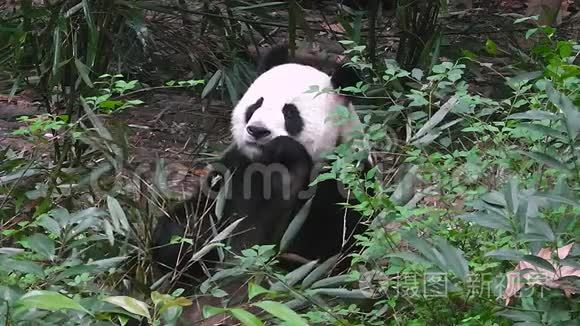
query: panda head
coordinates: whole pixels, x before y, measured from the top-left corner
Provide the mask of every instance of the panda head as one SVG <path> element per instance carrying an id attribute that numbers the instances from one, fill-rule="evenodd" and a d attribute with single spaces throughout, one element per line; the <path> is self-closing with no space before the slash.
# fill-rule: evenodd
<path id="1" fill-rule="evenodd" d="M 275 48 L 263 58 L 258 70 L 264 71 L 250 86 L 234 109 L 232 116 L 232 134 L 236 145 L 241 152 L 251 160 L 261 156 L 263 145 L 280 136 L 290 136 L 304 146 L 314 161 L 322 160 L 324 153 L 332 150 L 349 136 L 353 128 L 360 123 L 349 100 L 343 94 L 308 92 L 312 86 L 317 86 L 319 90 L 353 85 L 355 78 L 347 68 L 337 69 L 332 76 L 310 66 L 287 62 L 287 47 Z M 339 106 L 347 107 L 354 119 L 346 123 L 338 123 L 336 117 Z"/>

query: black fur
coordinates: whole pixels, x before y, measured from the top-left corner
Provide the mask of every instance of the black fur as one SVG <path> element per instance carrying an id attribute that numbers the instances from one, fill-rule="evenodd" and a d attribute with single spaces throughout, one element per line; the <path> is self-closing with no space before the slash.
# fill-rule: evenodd
<path id="1" fill-rule="evenodd" d="M 256 102 L 248 107 L 245 114 L 245 119 L 246 123 L 250 120 L 255 111 L 262 106 L 264 98 L 262 97 L 260 97 Z"/>
<path id="2" fill-rule="evenodd" d="M 292 136 L 296 136 L 303 130 L 304 126 L 304 122 L 297 108 L 294 104 L 285 104 L 282 110 L 285 120 L 285 128 L 288 133 Z"/>
<path id="3" fill-rule="evenodd" d="M 347 87 L 354 86 L 361 80 L 356 69 L 350 66 L 342 65 L 336 69 L 331 77 L 331 84 L 333 88 L 341 88 L 343 89 Z"/>
<path id="4" fill-rule="evenodd" d="M 258 64 L 257 71 L 258 75 L 259 75 L 267 71 L 276 66 L 284 64 L 289 62 L 289 50 L 287 45 L 281 45 L 273 47 L 268 51 L 266 55 L 262 56 Z"/>
<path id="5" fill-rule="evenodd" d="M 313 164 L 309 155 L 303 146 L 290 137 L 281 136 L 274 139 L 263 148 L 262 156 L 255 162 L 247 161 L 236 167 L 239 172 L 232 180 L 231 186 L 232 192 L 232 198 L 226 204 L 225 216 L 247 216 L 234 231 L 235 235 L 230 240 L 230 245 L 235 253 L 239 253 L 243 249 L 258 244 L 275 244 L 279 241 L 297 208 L 299 201 L 298 195 L 308 185 Z M 240 194 L 247 194 L 247 189 L 251 189 L 251 196 L 244 196 Z M 229 155 L 243 156 L 237 152 Z"/>

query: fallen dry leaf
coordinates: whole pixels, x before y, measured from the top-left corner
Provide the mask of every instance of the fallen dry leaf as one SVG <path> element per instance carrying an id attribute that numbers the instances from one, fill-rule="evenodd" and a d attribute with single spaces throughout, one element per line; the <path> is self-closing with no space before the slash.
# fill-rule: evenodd
<path id="1" fill-rule="evenodd" d="M 333 31 L 339 33 L 345 33 L 346 31 L 343 26 L 339 23 L 333 24 L 328 24 L 324 23 L 320 26 L 324 29 L 328 31 Z"/>
<path id="2" fill-rule="evenodd" d="M 557 273 L 549 271 L 524 261 L 519 262 L 515 270 L 506 274 L 507 280 L 507 286 L 502 296 L 507 306 L 510 302 L 511 298 L 517 294 L 525 285 L 531 286 L 540 285 L 552 288 L 558 288 L 564 291 L 566 296 L 570 296 L 571 294 L 578 293 L 577 287 L 571 282 L 564 278 L 572 276 L 580 277 L 580 269 L 570 266 L 562 266 L 552 260 L 551 255 L 552 252 L 550 248 L 543 248 L 538 252 L 537 256 L 551 263 Z M 572 243 L 557 249 L 557 254 L 560 259 L 566 258 L 569 254 L 575 243 Z"/>

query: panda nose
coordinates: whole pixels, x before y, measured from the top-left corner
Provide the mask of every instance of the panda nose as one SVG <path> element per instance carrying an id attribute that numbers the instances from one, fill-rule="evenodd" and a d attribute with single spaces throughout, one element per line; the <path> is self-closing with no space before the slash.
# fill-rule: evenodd
<path id="1" fill-rule="evenodd" d="M 248 133 L 257 140 L 269 135 L 270 133 L 271 132 L 267 129 L 263 127 L 255 126 L 247 126 L 247 128 L 246 128 Z"/>

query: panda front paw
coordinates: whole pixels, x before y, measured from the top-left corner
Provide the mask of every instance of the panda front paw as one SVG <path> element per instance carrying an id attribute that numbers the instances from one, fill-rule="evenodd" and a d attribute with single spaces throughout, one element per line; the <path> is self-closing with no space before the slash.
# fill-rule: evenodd
<path id="1" fill-rule="evenodd" d="M 262 150 L 264 163 L 279 163 L 287 166 L 302 163 L 308 165 L 312 165 L 312 159 L 304 146 L 290 136 L 280 136 L 275 138 L 266 144 L 264 146 Z"/>

